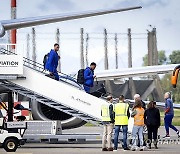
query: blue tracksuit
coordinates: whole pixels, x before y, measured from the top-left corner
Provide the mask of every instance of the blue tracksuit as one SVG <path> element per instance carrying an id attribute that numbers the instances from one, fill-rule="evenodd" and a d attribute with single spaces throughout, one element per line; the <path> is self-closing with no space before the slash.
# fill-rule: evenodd
<path id="1" fill-rule="evenodd" d="M 173 103 L 173 101 L 169 98 L 167 99 L 166 100 L 165 105 L 165 109 L 169 109 L 167 108 L 171 109 L 165 114 L 164 120 L 166 132 L 167 135 L 169 135 L 169 128 L 171 128 L 175 131 L 177 132 L 179 130 L 174 126 L 172 125 L 172 121 L 174 116 Z"/>
<path id="2" fill-rule="evenodd" d="M 52 49 L 51 50 L 48 56 L 48 59 L 45 66 L 46 69 L 54 74 L 56 80 L 59 80 L 59 76 L 57 72 L 58 61 L 59 61 L 58 53 Z"/>
<path id="3" fill-rule="evenodd" d="M 94 71 L 89 68 L 91 67 L 87 67 L 84 71 L 84 88 L 87 93 L 90 93 L 90 87 L 93 87 L 94 79 L 93 75 L 94 77 Z"/>

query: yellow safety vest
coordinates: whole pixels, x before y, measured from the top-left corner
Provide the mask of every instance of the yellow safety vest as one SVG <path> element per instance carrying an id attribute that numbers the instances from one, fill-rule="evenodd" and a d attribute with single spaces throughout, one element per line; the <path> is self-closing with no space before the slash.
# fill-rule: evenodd
<path id="1" fill-rule="evenodd" d="M 136 108 L 134 109 L 138 112 L 137 113 L 134 117 L 134 125 L 139 126 L 143 126 L 144 124 L 144 112 L 145 112 L 143 108 L 142 107 L 140 108 Z"/>
<path id="2" fill-rule="evenodd" d="M 115 104 L 114 110 L 115 114 L 115 125 L 128 125 L 128 118 L 127 113 L 129 106 L 128 104 L 123 102 L 118 102 L 120 103 Z"/>
<path id="3" fill-rule="evenodd" d="M 109 105 L 111 104 L 103 104 L 101 107 L 101 109 L 102 121 L 109 122 L 111 121 L 109 109 Z"/>

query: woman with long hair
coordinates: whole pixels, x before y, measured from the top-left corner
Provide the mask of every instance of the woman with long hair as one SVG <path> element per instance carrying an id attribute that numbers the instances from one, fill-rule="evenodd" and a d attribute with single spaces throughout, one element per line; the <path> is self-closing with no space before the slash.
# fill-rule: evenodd
<path id="1" fill-rule="evenodd" d="M 138 148 L 137 146 L 137 142 L 136 142 L 139 138 L 140 144 L 140 151 L 143 151 L 144 150 L 143 143 L 144 143 L 143 140 L 143 134 L 144 118 L 144 108 L 143 110 L 141 101 L 138 100 L 134 102 L 136 103 L 134 104 L 133 109 L 131 116 L 134 117 L 134 124 L 132 132 L 132 145 L 131 150 L 134 151 Z"/>
<path id="2" fill-rule="evenodd" d="M 159 109 L 156 108 L 156 102 L 152 101 L 148 104 L 148 108 L 145 112 L 144 117 L 144 122 L 147 127 L 148 133 L 148 145 L 149 149 L 151 149 L 152 137 L 153 135 L 153 142 L 156 149 L 158 149 L 157 144 L 157 137 L 158 129 L 160 126 L 160 114 Z"/>

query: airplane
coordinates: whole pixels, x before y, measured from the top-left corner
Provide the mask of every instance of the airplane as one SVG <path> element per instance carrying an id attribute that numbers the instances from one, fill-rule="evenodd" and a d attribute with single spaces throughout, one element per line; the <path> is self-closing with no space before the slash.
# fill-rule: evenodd
<path id="1" fill-rule="evenodd" d="M 0 37 L 3 37 L 8 30 L 24 28 L 34 26 L 47 24 L 51 23 L 60 22 L 77 19 L 95 16 L 126 11 L 138 9 L 139 9 L 143 8 L 140 6 L 135 6 L 137 7 L 121 8 L 115 9 L 97 10 L 73 13 L 65 14 L 59 14 L 46 16 L 34 17 L 16 19 L 8 20 L 4 20 L 0 21 Z M 151 66 L 139 68 L 130 68 L 118 70 L 105 70 L 100 72 L 96 72 L 97 78 L 97 80 L 111 80 L 128 77 L 132 77 L 142 75 L 148 75 L 166 73 L 172 71 L 175 66 L 176 65 L 171 65 L 155 66 Z M 65 128 L 73 128 L 78 127 L 84 124 L 83 120 L 70 116 L 67 114 L 60 111 L 56 114 L 58 114 L 62 115 L 63 119 L 61 119 L 63 124 L 64 129 Z M 36 119 L 42 120 L 46 120 L 49 118 L 45 116 L 47 109 L 48 108 L 44 106 L 44 104 L 33 102 L 32 111 L 34 113 L 34 117 L 36 117 Z M 57 112 L 51 108 L 53 113 Z M 75 83 L 78 88 L 81 88 L 76 83 Z M 75 81 L 69 80 L 71 83 Z"/>

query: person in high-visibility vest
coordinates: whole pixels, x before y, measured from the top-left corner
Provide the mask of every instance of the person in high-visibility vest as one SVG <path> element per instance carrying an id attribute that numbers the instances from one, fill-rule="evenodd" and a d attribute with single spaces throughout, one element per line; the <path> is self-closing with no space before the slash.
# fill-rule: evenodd
<path id="1" fill-rule="evenodd" d="M 138 101 L 136 101 L 134 105 L 132 110 L 134 111 L 132 112 L 131 116 L 134 117 L 134 124 L 132 132 L 132 145 L 131 150 L 134 151 L 138 149 L 136 141 L 139 137 L 140 143 L 140 151 L 143 151 L 144 150 L 143 143 L 144 145 L 143 136 L 144 120 L 144 113 L 145 111 L 143 107 L 142 108 L 142 103 L 139 99 Z"/>
<path id="2" fill-rule="evenodd" d="M 140 101 L 143 109 L 146 110 L 146 104 L 145 103 L 141 98 L 140 93 L 139 95 L 138 93 L 134 95 L 134 100 L 135 102 Z M 138 143 L 137 144 L 139 148 L 140 146 L 140 141 L 138 137 Z M 146 146 L 146 142 L 144 142 L 143 144 L 144 148 Z M 143 141 L 145 137 L 143 133 Z"/>
<path id="3" fill-rule="evenodd" d="M 108 104 L 103 104 L 101 107 L 101 114 L 104 127 L 103 135 L 102 140 L 102 151 L 113 151 L 111 139 L 112 139 L 112 135 L 114 124 L 113 106 L 113 98 L 112 96 L 108 96 L 107 99 Z M 107 142 L 107 147 L 106 145 Z"/>
<path id="4" fill-rule="evenodd" d="M 118 103 L 114 105 L 115 121 L 115 126 L 114 147 L 114 151 L 117 151 L 118 145 L 118 138 L 121 126 L 123 130 L 123 149 L 126 150 L 130 150 L 127 145 L 127 140 L 128 124 L 128 120 L 130 116 L 129 109 L 129 104 L 124 101 L 125 99 L 125 98 L 122 94 L 119 98 L 119 102 Z"/>

